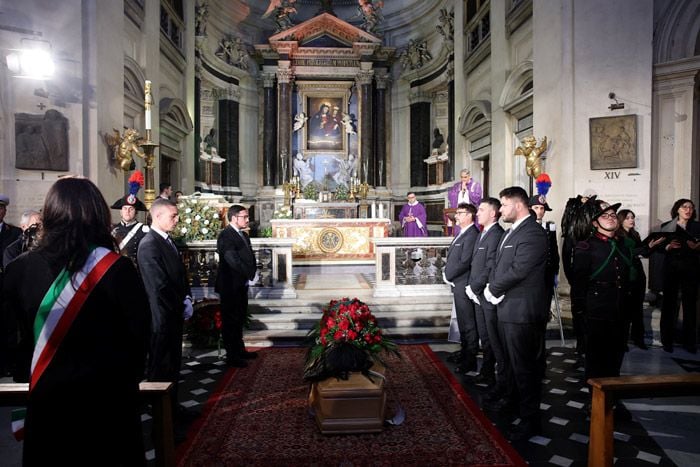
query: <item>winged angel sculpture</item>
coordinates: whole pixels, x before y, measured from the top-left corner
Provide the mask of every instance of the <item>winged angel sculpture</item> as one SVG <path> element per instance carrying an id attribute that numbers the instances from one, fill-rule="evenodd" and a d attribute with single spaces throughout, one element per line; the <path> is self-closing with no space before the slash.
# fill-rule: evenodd
<path id="1" fill-rule="evenodd" d="M 528 136 L 523 139 L 522 145 L 516 148 L 514 155 L 521 155 L 525 157 L 526 161 L 526 171 L 527 175 L 533 178 L 537 178 L 542 172 L 542 155 L 548 148 L 548 142 L 546 136 L 543 139 L 539 147 L 537 144 L 537 139 L 533 136 Z"/>
<path id="2" fill-rule="evenodd" d="M 127 127 L 121 135 L 117 129 L 113 129 L 113 134 L 104 134 L 105 143 L 113 150 L 113 157 L 115 162 L 123 171 L 127 172 L 134 168 L 134 160 L 131 154 L 135 154 L 142 159 L 146 157 L 143 151 L 139 146 L 143 141 L 138 131 Z"/>
<path id="3" fill-rule="evenodd" d="M 301 112 L 294 117 L 293 132 L 295 132 L 303 128 L 308 118 L 304 112 Z"/>
<path id="4" fill-rule="evenodd" d="M 266 11 L 261 18 L 267 18 L 273 15 L 276 25 L 275 34 L 288 29 L 293 26 L 290 16 L 297 13 L 295 6 L 296 0 L 270 0 L 270 3 Z"/>

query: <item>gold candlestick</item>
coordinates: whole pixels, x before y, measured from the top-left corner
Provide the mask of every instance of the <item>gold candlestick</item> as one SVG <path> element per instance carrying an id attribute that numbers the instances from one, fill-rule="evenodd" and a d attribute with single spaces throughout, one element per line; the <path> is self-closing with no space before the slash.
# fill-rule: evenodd
<path id="1" fill-rule="evenodd" d="M 145 181 L 144 194 L 144 203 L 149 210 L 156 196 L 154 180 L 155 158 L 155 148 L 160 145 L 151 141 L 151 129 L 146 129 L 146 140 L 140 144 L 144 152 L 144 177 Z"/>

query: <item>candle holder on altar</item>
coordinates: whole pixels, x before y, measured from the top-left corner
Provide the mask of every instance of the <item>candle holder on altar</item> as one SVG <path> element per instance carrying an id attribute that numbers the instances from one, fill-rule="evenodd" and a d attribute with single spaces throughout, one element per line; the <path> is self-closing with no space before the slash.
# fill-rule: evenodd
<path id="1" fill-rule="evenodd" d="M 369 185 L 365 182 L 358 185 L 358 191 L 360 198 L 361 199 L 365 200 L 367 197 L 369 189 Z"/>
<path id="2" fill-rule="evenodd" d="M 149 210 L 156 197 L 154 181 L 155 155 L 155 149 L 160 145 L 153 142 L 151 138 L 151 129 L 146 129 L 146 139 L 139 145 L 143 148 L 144 156 L 144 177 L 145 181 L 144 194 L 144 203 L 147 209 Z"/>

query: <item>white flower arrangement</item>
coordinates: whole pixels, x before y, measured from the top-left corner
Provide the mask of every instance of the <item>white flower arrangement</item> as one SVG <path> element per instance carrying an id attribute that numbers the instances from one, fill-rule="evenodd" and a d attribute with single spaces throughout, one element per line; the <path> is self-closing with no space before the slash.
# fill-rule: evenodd
<path id="1" fill-rule="evenodd" d="M 222 226 L 220 215 L 217 209 L 204 202 L 195 197 L 182 200 L 178 203 L 179 218 L 178 223 L 174 230 L 174 234 L 179 234 L 178 238 L 184 242 L 208 240 L 215 240 Z"/>
<path id="2" fill-rule="evenodd" d="M 291 209 L 291 207 L 284 205 L 279 208 L 273 212 L 273 214 L 272 218 L 275 219 L 292 219 L 293 217 L 293 213 Z"/>

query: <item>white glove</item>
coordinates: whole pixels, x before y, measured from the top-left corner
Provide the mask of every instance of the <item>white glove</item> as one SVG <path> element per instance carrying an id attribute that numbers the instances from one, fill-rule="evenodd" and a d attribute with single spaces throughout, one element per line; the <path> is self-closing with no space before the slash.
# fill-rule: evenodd
<path id="1" fill-rule="evenodd" d="M 465 289 L 465 291 L 467 295 L 475 304 L 480 305 L 480 302 L 478 298 L 471 288 L 468 284 Z"/>
<path id="2" fill-rule="evenodd" d="M 187 320 L 191 318 L 193 314 L 193 310 L 192 301 L 190 297 L 189 296 L 185 298 L 184 302 L 183 302 L 185 306 L 183 314 L 184 319 Z"/>
<path id="3" fill-rule="evenodd" d="M 449 285 L 453 287 L 454 287 L 454 283 L 447 280 L 445 274 L 444 269 L 442 273 L 442 278 L 444 283 Z"/>
<path id="4" fill-rule="evenodd" d="M 256 271 L 254 278 L 247 283 L 248 286 L 253 286 L 257 284 L 259 280 L 259 273 L 260 272 Z"/>
<path id="5" fill-rule="evenodd" d="M 499 297 L 494 297 L 489 288 L 489 284 L 487 284 L 484 290 L 484 297 L 485 297 L 487 301 L 494 305 L 498 305 L 505 297 L 505 294 Z"/>

